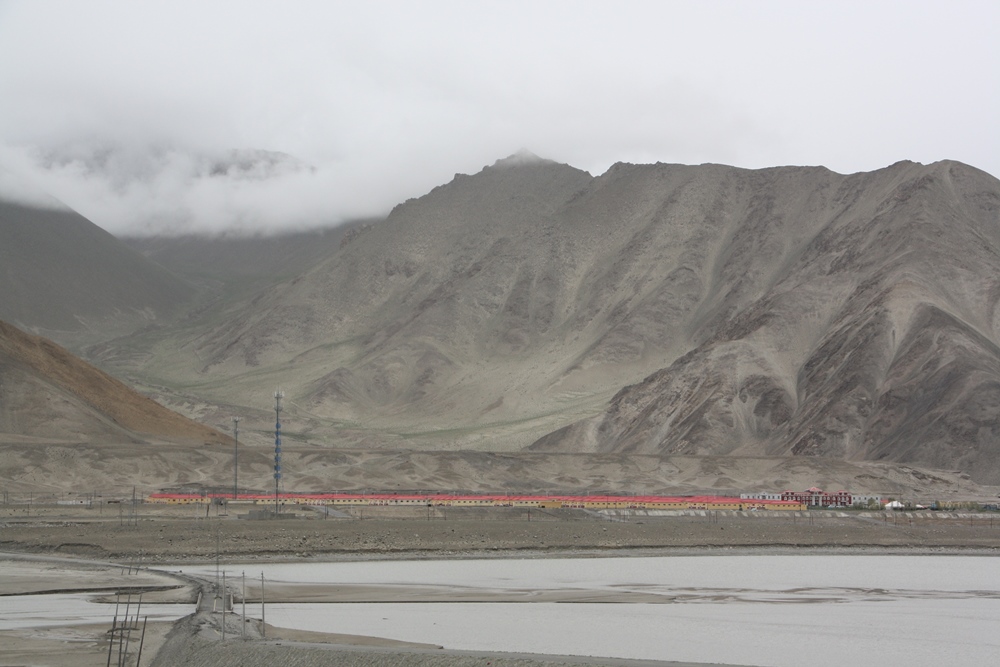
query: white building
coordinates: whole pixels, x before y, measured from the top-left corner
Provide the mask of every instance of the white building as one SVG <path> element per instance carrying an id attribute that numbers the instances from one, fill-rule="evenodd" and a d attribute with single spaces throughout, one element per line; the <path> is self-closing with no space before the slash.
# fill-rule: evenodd
<path id="1" fill-rule="evenodd" d="M 781 500 L 781 493 L 774 493 L 760 492 L 758 493 L 744 493 L 740 494 L 740 499 L 745 500 Z"/>

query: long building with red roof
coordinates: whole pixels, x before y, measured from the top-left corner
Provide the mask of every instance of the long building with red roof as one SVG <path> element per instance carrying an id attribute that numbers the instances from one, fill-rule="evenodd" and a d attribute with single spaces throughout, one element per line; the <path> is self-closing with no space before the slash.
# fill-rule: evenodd
<path id="1" fill-rule="evenodd" d="M 601 509 L 712 510 L 804 510 L 807 506 L 798 500 L 748 499 L 728 496 L 584 495 L 452 494 L 365 493 L 279 493 L 276 500 L 285 503 L 344 506 L 434 506 L 457 507 L 515 507 Z M 208 503 L 216 500 L 232 502 L 268 504 L 275 502 L 275 495 L 262 493 L 209 493 L 175 493 L 164 492 L 149 494 L 146 502 L 171 504 Z"/>

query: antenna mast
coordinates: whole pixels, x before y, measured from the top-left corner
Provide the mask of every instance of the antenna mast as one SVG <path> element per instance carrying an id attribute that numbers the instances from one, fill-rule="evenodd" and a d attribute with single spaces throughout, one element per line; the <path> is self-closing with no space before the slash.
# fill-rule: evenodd
<path id="1" fill-rule="evenodd" d="M 241 418 L 237 416 L 232 417 L 234 438 L 234 477 L 233 500 L 236 501 L 238 494 L 238 446 L 239 422 Z"/>

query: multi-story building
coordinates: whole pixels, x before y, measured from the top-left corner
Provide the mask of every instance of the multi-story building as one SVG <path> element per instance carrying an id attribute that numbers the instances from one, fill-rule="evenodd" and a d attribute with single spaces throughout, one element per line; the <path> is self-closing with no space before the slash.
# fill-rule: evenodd
<path id="1" fill-rule="evenodd" d="M 780 494 L 781 500 L 802 502 L 805 506 L 816 507 L 826 507 L 830 506 L 839 507 L 848 507 L 853 504 L 852 493 L 843 490 L 835 492 L 825 492 L 815 486 L 804 491 L 785 491 Z"/>

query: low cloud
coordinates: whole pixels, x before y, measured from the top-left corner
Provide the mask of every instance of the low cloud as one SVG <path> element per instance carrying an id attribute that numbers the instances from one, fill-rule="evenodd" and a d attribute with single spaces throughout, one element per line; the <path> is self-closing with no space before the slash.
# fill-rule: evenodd
<path id="1" fill-rule="evenodd" d="M 876 169 L 903 159 L 925 162 L 954 158 L 1000 175 L 1000 89 L 982 74 L 997 64 L 996 35 L 1000 4 L 971 1 L 888 0 L 877 3 L 604 2 L 583 0 L 451 2 L 447 0 L 271 3 L 239 2 L 0 1 L 0 167 L 16 173 L 114 233 L 261 232 L 320 225 L 389 212 L 395 204 L 522 149 L 599 174 L 615 162 L 722 163 L 751 168 L 793 164 L 822 165 L 843 173 Z M 219 169 L 233 150 L 286 153 L 287 160 L 260 159 L 248 170 Z"/>
<path id="2" fill-rule="evenodd" d="M 0 196 L 38 206 L 60 207 L 63 200 L 114 234 L 136 236 L 163 234 L 220 233 L 266 234 L 282 231 L 334 225 L 350 220 L 387 214 L 387 201 L 399 201 L 394 187 L 373 188 L 369 179 L 351 173 L 347 165 L 312 166 L 287 154 L 257 150 L 238 150 L 202 153 L 157 147 L 76 147 L 70 151 L 8 149 L 0 153 L 0 162 L 13 166 L 0 181 Z"/>

